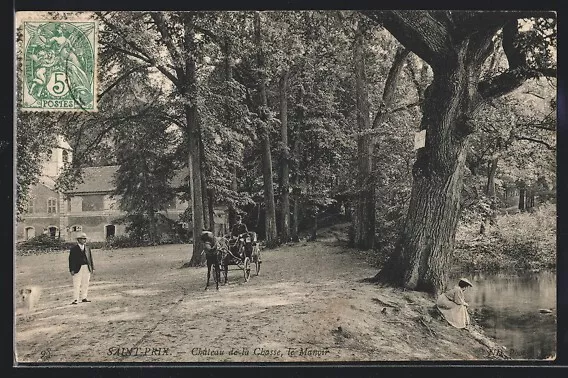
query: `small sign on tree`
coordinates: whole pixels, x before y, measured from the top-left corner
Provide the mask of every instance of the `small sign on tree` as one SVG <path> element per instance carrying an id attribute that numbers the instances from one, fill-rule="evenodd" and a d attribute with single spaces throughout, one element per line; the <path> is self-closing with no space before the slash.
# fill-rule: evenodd
<path id="1" fill-rule="evenodd" d="M 415 133 L 414 144 L 414 150 L 416 150 L 425 147 L 426 129 L 425 129 Z"/>

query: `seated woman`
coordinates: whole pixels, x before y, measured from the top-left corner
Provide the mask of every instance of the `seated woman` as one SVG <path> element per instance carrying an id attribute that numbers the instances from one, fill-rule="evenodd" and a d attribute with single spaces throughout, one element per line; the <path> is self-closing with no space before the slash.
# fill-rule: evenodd
<path id="1" fill-rule="evenodd" d="M 464 293 L 468 288 L 473 286 L 470 281 L 464 278 L 461 278 L 456 286 L 447 292 L 442 294 L 438 297 L 436 305 L 448 323 L 457 328 L 464 328 L 470 324 L 470 319 L 467 310 L 468 304 L 465 300 Z"/>

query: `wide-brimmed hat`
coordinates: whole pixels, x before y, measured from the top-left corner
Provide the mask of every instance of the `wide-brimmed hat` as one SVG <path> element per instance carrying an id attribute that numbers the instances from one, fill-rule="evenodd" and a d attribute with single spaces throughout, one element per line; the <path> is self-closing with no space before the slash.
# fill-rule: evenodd
<path id="1" fill-rule="evenodd" d="M 76 238 L 77 239 L 87 239 L 87 237 L 86 233 L 82 232 L 84 233 L 80 233 Z"/>
<path id="2" fill-rule="evenodd" d="M 467 279 L 465 278 L 461 278 L 460 277 L 459 282 L 463 282 L 470 286 L 471 287 L 473 287 L 472 283 Z"/>

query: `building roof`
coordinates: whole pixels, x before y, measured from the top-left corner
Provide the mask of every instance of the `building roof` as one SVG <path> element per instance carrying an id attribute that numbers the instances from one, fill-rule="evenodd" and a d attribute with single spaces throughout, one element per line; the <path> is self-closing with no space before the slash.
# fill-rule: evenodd
<path id="1" fill-rule="evenodd" d="M 111 192 L 115 190 L 114 176 L 120 166 L 114 164 L 113 166 L 91 167 L 82 168 L 83 174 L 83 183 L 78 184 L 75 188 L 67 192 L 68 194 L 87 193 L 100 193 Z M 188 169 L 185 168 L 178 171 L 171 181 L 171 186 L 175 188 L 179 188 L 187 184 Z"/>
<path id="2" fill-rule="evenodd" d="M 113 166 L 91 167 L 82 168 L 83 178 L 83 182 L 79 184 L 73 189 L 67 192 L 70 193 L 93 193 L 110 192 L 115 189 L 114 179 L 114 175 L 117 171 L 119 167 L 117 164 Z"/>
<path id="3" fill-rule="evenodd" d="M 39 180 L 40 183 L 44 185 L 48 188 L 52 190 L 54 190 L 56 185 L 55 181 L 51 178 L 47 176 L 41 176 Z"/>

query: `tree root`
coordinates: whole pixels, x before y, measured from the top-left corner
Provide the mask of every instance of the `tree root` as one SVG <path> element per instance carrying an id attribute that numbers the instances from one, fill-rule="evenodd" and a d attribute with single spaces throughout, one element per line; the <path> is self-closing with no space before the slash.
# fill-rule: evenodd
<path id="1" fill-rule="evenodd" d="M 489 355 L 491 357 L 495 357 L 499 359 L 510 359 L 512 358 L 508 355 L 503 347 L 497 344 L 486 336 L 482 334 L 478 331 L 472 328 L 468 328 L 467 330 L 476 341 L 477 341 L 488 349 Z"/>

